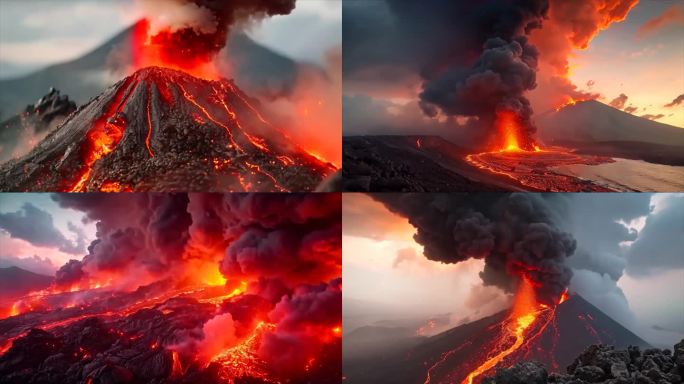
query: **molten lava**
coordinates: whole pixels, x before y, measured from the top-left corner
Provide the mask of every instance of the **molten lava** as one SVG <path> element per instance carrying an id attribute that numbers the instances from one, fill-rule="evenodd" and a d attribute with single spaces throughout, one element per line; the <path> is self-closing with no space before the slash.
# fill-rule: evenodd
<path id="1" fill-rule="evenodd" d="M 131 39 L 132 70 L 138 70 L 146 67 L 155 66 L 179 70 L 200 78 L 212 80 L 220 78 L 220 74 L 213 61 L 212 55 L 203 52 L 202 45 L 208 43 L 189 32 L 177 34 L 166 31 L 152 31 L 149 20 L 144 20 L 135 25 Z"/>
<path id="2" fill-rule="evenodd" d="M 502 110 L 497 112 L 495 125 L 498 135 L 501 138 L 502 142 L 500 146 L 500 151 L 521 151 L 520 138 L 520 132 L 521 128 L 518 119 L 518 117 L 515 112 L 507 110 Z"/>
<path id="3" fill-rule="evenodd" d="M 525 332 L 533 323 L 536 319 L 540 307 L 535 298 L 535 292 L 532 284 L 528 279 L 523 278 L 515 298 L 515 302 L 510 316 L 505 326 L 509 338 L 512 338 L 513 344 L 498 353 L 484 362 L 474 370 L 463 380 L 462 384 L 472 384 L 473 380 L 496 366 L 506 357 L 520 348 L 523 344 L 525 340 Z"/>

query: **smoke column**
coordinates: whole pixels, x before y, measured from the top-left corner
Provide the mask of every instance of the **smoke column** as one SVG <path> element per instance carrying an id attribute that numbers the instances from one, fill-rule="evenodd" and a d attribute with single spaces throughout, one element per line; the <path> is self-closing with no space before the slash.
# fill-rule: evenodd
<path id="1" fill-rule="evenodd" d="M 424 254 L 428 259 L 444 263 L 456 263 L 472 258 L 485 260 L 485 267 L 480 276 L 485 285 L 493 285 L 510 292 L 514 291 L 521 278 L 525 277 L 533 283 L 538 301 L 548 304 L 556 304 L 570 283 L 572 273 L 565 260 L 574 253 L 576 245 L 574 238 L 556 225 L 555 215 L 544 195 L 530 194 L 372 194 L 372 198 L 384 204 L 389 210 L 406 218 L 416 228 L 415 241 L 424 246 Z"/>

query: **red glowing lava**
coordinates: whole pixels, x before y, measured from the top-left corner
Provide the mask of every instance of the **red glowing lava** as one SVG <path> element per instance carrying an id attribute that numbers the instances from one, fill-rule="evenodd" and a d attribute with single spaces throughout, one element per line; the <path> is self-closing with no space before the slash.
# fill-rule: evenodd
<path id="1" fill-rule="evenodd" d="M 511 314 L 507 322 L 506 329 L 509 335 L 514 341 L 512 345 L 498 353 L 484 362 L 474 370 L 463 380 L 462 384 L 472 384 L 474 379 L 493 368 L 498 364 L 506 357 L 520 348 L 525 340 L 525 332 L 533 323 L 536 319 L 540 307 L 536 300 L 533 286 L 531 282 L 525 278 L 523 278 L 517 293 Z"/>
<path id="2" fill-rule="evenodd" d="M 127 122 L 125 118 L 121 113 L 131 93 L 133 78 L 129 77 L 124 85 L 119 90 L 112 102 L 107 108 L 106 112 L 96 120 L 92 127 L 87 134 L 87 139 L 84 143 L 82 150 L 84 152 L 83 167 L 77 182 L 67 191 L 72 192 L 81 192 L 85 191 L 86 187 L 92 168 L 97 161 L 112 152 L 116 147 L 122 138 Z"/>
<path id="3" fill-rule="evenodd" d="M 204 55 L 199 56 L 187 54 L 182 44 L 182 36 L 176 36 L 181 38 L 181 39 L 172 39 L 172 34 L 167 31 L 157 31 L 157 34 L 153 34 L 150 24 L 146 19 L 135 25 L 131 40 L 132 60 L 132 66 L 134 71 L 145 67 L 156 66 L 180 70 L 200 78 L 212 80 L 220 78 L 220 75 L 211 57 Z"/>

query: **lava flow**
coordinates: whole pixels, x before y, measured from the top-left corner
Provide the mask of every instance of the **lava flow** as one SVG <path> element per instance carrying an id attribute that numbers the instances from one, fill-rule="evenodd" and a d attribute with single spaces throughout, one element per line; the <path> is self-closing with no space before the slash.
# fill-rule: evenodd
<path id="1" fill-rule="evenodd" d="M 91 191 L 113 192 L 118 191 L 187 191 L 189 187 L 205 191 L 310 191 L 315 189 L 324 178 L 335 171 L 336 167 L 303 149 L 275 124 L 269 123 L 258 110 L 257 104 L 229 80 L 209 81 L 190 76 L 186 73 L 166 68 L 151 67 L 139 70 L 115 85 L 74 113 L 50 136 L 36 146 L 34 150 L 16 162 L 0 168 L 0 190 L 15 191 L 37 190 L 82 192 Z"/>
<path id="2" fill-rule="evenodd" d="M 534 345 L 547 335 L 549 329 L 555 329 L 555 319 L 556 307 L 567 299 L 567 293 L 563 293 L 557 305 L 550 306 L 538 302 L 535 293 L 534 283 L 523 277 L 514 300 L 514 304 L 507 316 L 501 322 L 492 324 L 486 332 L 496 335 L 482 344 L 472 339 L 453 349 L 444 352 L 440 358 L 428 368 L 424 384 L 436 383 L 459 382 L 463 384 L 479 383 L 488 373 L 492 372 L 494 368 L 510 366 L 520 359 L 529 358 L 530 354 L 536 351 Z M 468 362 L 461 362 L 456 370 L 450 370 L 450 365 L 455 363 L 449 359 L 458 358 L 454 355 L 465 356 L 463 351 L 465 347 L 482 349 L 466 354 L 470 357 Z M 546 351 L 551 354 L 555 353 L 555 343 L 551 350 Z M 557 331 L 555 331 L 552 339 L 557 340 Z"/>
<path id="3" fill-rule="evenodd" d="M 96 236 L 82 260 L 71 260 L 57 271 L 51 286 L 27 294 L 0 311 L 0 382 L 36 382 L 42 380 L 61 383 L 106 382 L 113 377 L 130 382 L 198 382 L 214 384 L 258 383 L 338 383 L 341 376 L 341 232 L 341 203 L 339 194 L 114 194 L 55 194 L 55 198 L 63 206 L 81 210 L 88 217 L 98 222 Z"/>
<path id="4" fill-rule="evenodd" d="M 533 287 L 531 282 L 525 278 L 523 278 L 516 296 L 510 317 L 505 326 L 505 331 L 513 340 L 513 344 L 498 353 L 483 363 L 470 373 L 462 383 L 465 384 L 472 384 L 474 379 L 496 366 L 506 357 L 520 348 L 525 341 L 525 333 L 535 320 L 540 307 L 536 301 Z"/>
<path id="5" fill-rule="evenodd" d="M 495 123 L 498 142 L 491 151 L 465 155 L 465 161 L 472 166 L 486 172 L 507 177 L 513 180 L 520 185 L 531 190 L 568 192 L 575 191 L 611 191 L 610 189 L 584 180 L 554 172 L 554 167 L 577 164 L 594 165 L 615 161 L 609 157 L 581 155 L 569 151 L 563 148 L 542 148 L 531 139 L 525 136 L 519 120 L 515 113 L 508 111 L 499 111 Z"/>

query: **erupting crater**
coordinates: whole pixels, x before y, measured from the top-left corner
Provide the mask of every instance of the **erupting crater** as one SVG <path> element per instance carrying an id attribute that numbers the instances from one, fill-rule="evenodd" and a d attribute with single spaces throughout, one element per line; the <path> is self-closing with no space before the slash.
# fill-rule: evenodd
<path id="1" fill-rule="evenodd" d="M 497 135 L 495 139 L 495 143 L 490 151 L 466 155 L 464 160 L 473 167 L 491 173 L 503 175 L 516 181 L 526 188 L 538 191 L 573 192 L 586 191 L 596 191 L 603 192 L 612 191 L 611 189 L 573 177 L 554 172 L 552 167 L 577 164 L 596 165 L 615 161 L 609 157 L 599 156 L 580 155 L 559 147 L 549 148 L 542 148 L 528 135 L 523 134 L 521 124 L 514 113 L 509 111 L 502 111 L 497 113 L 497 117 L 495 123 Z"/>
<path id="2" fill-rule="evenodd" d="M 258 105 L 229 80 L 204 80 L 173 69 L 157 67 L 146 67 L 120 81 L 70 115 L 61 125 L 24 157 L 9 162 L 0 167 L 0 191 L 65 191 L 74 192 L 97 191 L 111 192 L 122 191 L 312 191 L 328 175 L 336 170 L 335 166 L 310 153 L 292 141 L 286 132 L 266 120 L 258 110 Z"/>

